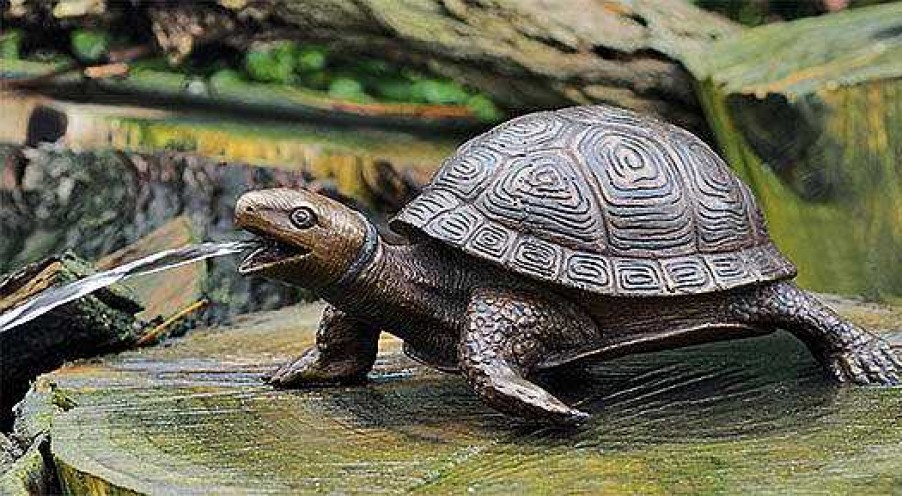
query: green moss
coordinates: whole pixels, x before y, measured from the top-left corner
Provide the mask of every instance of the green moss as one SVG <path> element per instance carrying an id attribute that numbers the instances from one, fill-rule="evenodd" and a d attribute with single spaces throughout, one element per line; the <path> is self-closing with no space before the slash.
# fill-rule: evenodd
<path id="1" fill-rule="evenodd" d="M 478 119 L 484 122 L 497 122 L 503 119 L 505 115 L 494 103 L 491 99 L 484 95 L 476 95 L 471 97 L 467 100 L 466 104 L 474 113 Z"/>
<path id="2" fill-rule="evenodd" d="M 252 80 L 263 82 L 275 82 L 283 84 L 293 84 L 297 79 L 295 73 L 298 63 L 297 44 L 289 42 L 279 42 L 281 43 L 270 44 L 250 49 L 245 55 L 244 62 L 244 69 Z"/>
<path id="3" fill-rule="evenodd" d="M 312 72 L 321 71 L 325 69 L 327 61 L 327 53 L 325 49 L 321 47 L 311 46 L 306 46 L 297 50 L 297 62 L 296 67 L 299 72 Z"/>
<path id="4" fill-rule="evenodd" d="M 437 104 L 465 104 L 470 96 L 459 84 L 453 81 L 447 80 L 426 79 L 413 83 L 411 90 L 411 100 Z"/>
<path id="5" fill-rule="evenodd" d="M 48 440 L 45 435 L 41 435 L 35 440 L 24 454 L 10 465 L 0 472 L 0 494 L 7 496 L 26 496 L 38 494 L 53 494 L 56 476 L 45 462 L 42 451 L 47 449 Z"/>

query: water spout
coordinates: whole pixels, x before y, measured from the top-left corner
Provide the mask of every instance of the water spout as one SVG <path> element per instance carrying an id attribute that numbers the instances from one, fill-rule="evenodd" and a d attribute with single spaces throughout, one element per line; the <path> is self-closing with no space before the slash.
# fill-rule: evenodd
<path id="1" fill-rule="evenodd" d="M 256 241 L 232 241 L 220 243 L 203 243 L 159 252 L 112 269 L 92 275 L 66 285 L 50 288 L 33 297 L 23 304 L 0 315 L 0 332 L 4 332 L 44 314 L 53 309 L 98 290 L 128 278 L 141 275 L 145 275 L 174 268 L 205 259 L 238 253 L 257 246 Z"/>

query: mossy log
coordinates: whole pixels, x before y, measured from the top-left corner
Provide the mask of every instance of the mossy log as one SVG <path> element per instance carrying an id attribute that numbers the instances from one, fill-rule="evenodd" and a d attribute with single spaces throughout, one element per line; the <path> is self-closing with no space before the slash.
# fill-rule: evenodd
<path id="1" fill-rule="evenodd" d="M 282 494 L 286 493 L 547 494 L 575 493 L 640 494 L 760 493 L 889 494 L 902 486 L 902 388 L 839 388 L 827 382 L 806 348 L 785 334 L 632 357 L 590 366 L 585 372 L 546 377 L 551 389 L 595 415 L 585 428 L 569 431 L 519 425 L 482 404 L 459 377 L 428 370 L 404 358 L 395 339 L 382 340 L 379 359 L 368 386 L 276 391 L 260 381 L 262 375 L 311 344 L 320 307 L 313 305 L 242 317 L 229 329 L 196 330 L 173 344 L 69 365 L 38 380 L 22 406 L 19 421 L 22 432 L 50 432 L 50 450 L 62 484 L 70 494 Z M 830 303 L 852 319 L 872 328 L 897 329 L 887 336 L 902 345 L 902 309 L 831 299 Z"/>
<path id="2" fill-rule="evenodd" d="M 893 3 L 820 17 L 758 28 L 706 50 L 703 63 L 696 67 L 701 95 L 713 130 L 729 162 L 756 191 L 778 245 L 801 267 L 799 280 L 808 287 L 826 291 L 889 298 L 902 298 L 902 3 Z"/>
<path id="3" fill-rule="evenodd" d="M 329 42 L 342 52 L 392 58 L 421 66 L 481 90 L 506 107 L 522 110 L 602 101 L 658 114 L 696 129 L 702 129 L 699 109 L 690 88 L 691 78 L 680 63 L 687 52 L 737 32 L 739 28 L 726 19 L 704 11 L 683 0 L 633 2 L 621 0 L 600 3 L 589 0 L 558 3 L 551 7 L 544 1 L 519 1 L 469 2 L 440 0 L 295 1 L 219 2 L 234 7 L 239 18 L 261 13 L 295 29 L 297 36 Z"/>
<path id="4" fill-rule="evenodd" d="M 159 45 L 181 58 L 202 44 L 223 43 L 243 49 L 257 39 L 294 39 L 328 44 L 334 51 L 348 56 L 387 59 L 449 77 L 486 93 L 503 106 L 516 111 L 593 102 L 606 102 L 658 114 L 697 130 L 704 129 L 701 110 L 691 88 L 691 77 L 683 66 L 683 56 L 697 48 L 741 30 L 726 19 L 703 10 L 684 0 L 657 0 L 638 2 L 619 0 L 600 2 L 589 0 L 560 2 L 551 7 L 544 1 L 505 0 L 489 2 L 465 2 L 458 0 L 316 0 L 208 1 L 182 5 L 176 2 L 96 2 L 100 9 L 79 9 L 57 21 L 51 12 L 57 4 L 83 3 L 30 0 L 13 3 L 3 14 L 9 19 L 37 23 L 56 22 L 68 25 L 78 23 L 114 25 L 139 18 L 151 25 Z"/>
<path id="5" fill-rule="evenodd" d="M 22 398 L 30 383 L 38 374 L 55 369 L 68 360 L 94 356 L 152 342 L 170 332 L 192 313 L 185 309 L 197 308 L 206 274 L 206 264 L 196 263 L 163 272 L 133 278 L 125 283 L 114 285 L 62 306 L 17 327 L 0 332 L 0 428 L 10 423 L 12 406 Z M 45 259 L 25 267 L 0 280 L 0 314 L 15 308 L 49 288 L 73 282 L 95 272 L 133 261 L 150 253 L 183 246 L 193 240 L 191 225 L 186 218 L 179 216 L 135 243 L 91 264 L 70 253 Z"/>

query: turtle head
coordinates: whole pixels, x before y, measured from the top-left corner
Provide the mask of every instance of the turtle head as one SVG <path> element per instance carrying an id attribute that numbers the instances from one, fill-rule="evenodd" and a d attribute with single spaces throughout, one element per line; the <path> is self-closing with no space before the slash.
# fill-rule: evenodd
<path id="1" fill-rule="evenodd" d="M 240 197 L 235 207 L 235 222 L 237 226 L 258 236 L 262 245 L 244 259 L 237 270 L 244 275 L 258 275 L 313 289 L 331 284 L 345 277 L 354 267 L 363 250 L 374 243 L 375 229 L 361 214 L 327 197 L 308 191 L 282 188 L 249 192 Z"/>

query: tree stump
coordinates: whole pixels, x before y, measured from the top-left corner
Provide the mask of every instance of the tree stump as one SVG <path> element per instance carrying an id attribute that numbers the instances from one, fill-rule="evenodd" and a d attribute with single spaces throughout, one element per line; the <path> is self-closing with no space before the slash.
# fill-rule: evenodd
<path id="1" fill-rule="evenodd" d="M 524 426 L 506 418 L 480 403 L 461 378 L 425 369 L 404 358 L 395 339 L 382 339 L 378 364 L 367 386 L 278 391 L 262 383 L 259 377 L 311 344 L 321 306 L 313 305 L 242 317 L 233 328 L 195 331 L 170 345 L 71 364 L 38 380 L 21 408 L 17 432 L 26 437 L 49 431 L 51 453 L 62 484 L 69 493 L 160 494 L 409 493 L 444 494 L 603 493 L 892 493 L 902 484 L 902 388 L 835 387 L 825 380 L 811 355 L 788 334 L 721 343 L 594 364 L 580 374 L 548 376 L 550 388 L 594 415 L 586 427 L 570 431 Z M 902 329 L 902 309 L 831 299 L 831 303 L 847 316 L 872 328 Z M 897 331 L 890 338 L 902 345 L 902 334 Z"/>
<path id="2" fill-rule="evenodd" d="M 801 267 L 799 281 L 805 286 L 824 291 L 888 298 L 902 298 L 902 84 L 902 4 L 894 3 L 757 28 L 705 50 L 703 63 L 694 66 L 709 121 L 725 155 L 759 197 L 776 243 Z"/>

